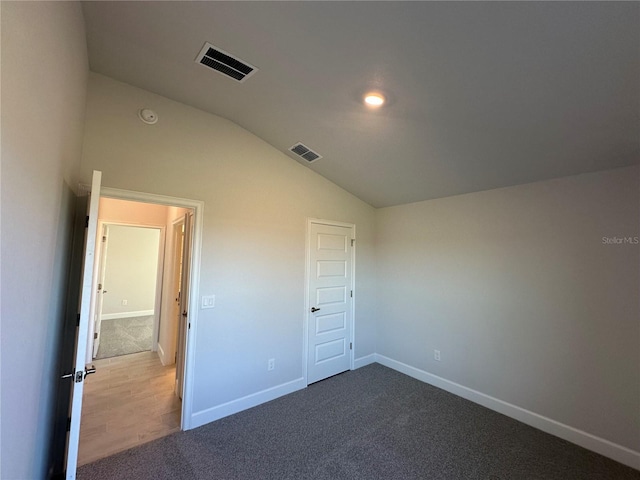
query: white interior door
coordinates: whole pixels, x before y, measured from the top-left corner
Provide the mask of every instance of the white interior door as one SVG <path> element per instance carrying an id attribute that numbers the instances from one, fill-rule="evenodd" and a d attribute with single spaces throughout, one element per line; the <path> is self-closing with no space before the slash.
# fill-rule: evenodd
<path id="1" fill-rule="evenodd" d="M 184 230 L 182 252 L 180 290 L 179 300 L 180 306 L 180 319 L 178 323 L 177 357 L 176 374 L 176 392 L 180 399 L 183 399 L 184 385 L 184 374 L 187 332 L 189 328 L 189 289 L 191 249 L 192 225 L 192 213 L 186 213 L 184 220 Z"/>
<path id="2" fill-rule="evenodd" d="M 170 351 L 174 358 L 174 363 L 177 363 L 177 348 L 181 318 L 181 283 L 183 248 L 184 242 L 183 238 L 184 234 L 184 216 L 179 220 L 173 222 L 173 253 L 171 271 L 171 289 L 173 300 L 171 310 L 171 326 L 173 334 Z"/>
<path id="3" fill-rule="evenodd" d="M 308 253 L 309 262 L 308 271 L 308 286 L 309 310 L 307 314 L 308 349 L 307 370 L 307 384 L 315 382 L 350 369 L 351 363 L 352 335 L 352 248 L 353 228 L 312 222 L 310 226 Z"/>
<path id="4" fill-rule="evenodd" d="M 92 351 L 92 357 L 95 358 L 97 356 L 100 343 L 101 333 L 102 308 L 103 302 L 103 295 L 107 293 L 105 286 L 105 270 L 108 248 L 108 225 L 103 225 L 102 230 L 102 235 L 100 241 L 100 256 L 98 264 L 98 283 L 96 291 L 96 301 L 94 319 L 94 339 Z"/>
<path id="5" fill-rule="evenodd" d="M 101 180 L 101 172 L 95 170 L 93 174 L 87 221 L 87 226 L 85 238 L 84 255 L 80 288 L 79 319 L 73 377 L 73 385 L 70 412 L 70 426 L 66 459 L 66 479 L 75 479 L 76 474 L 80 427 L 83 389 L 85 376 L 92 371 L 86 368 L 86 352 L 88 340 L 88 334 L 90 319 L 90 304 L 93 285 L 93 273 L 95 252 Z"/>

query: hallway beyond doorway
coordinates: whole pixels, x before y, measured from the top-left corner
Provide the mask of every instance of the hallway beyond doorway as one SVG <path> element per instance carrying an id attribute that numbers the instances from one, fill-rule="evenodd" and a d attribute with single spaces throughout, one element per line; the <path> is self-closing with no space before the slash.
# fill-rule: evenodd
<path id="1" fill-rule="evenodd" d="M 125 355 L 152 350 L 153 340 L 153 329 L 154 315 L 139 317 L 133 317 L 103 320 L 101 327 L 101 340 L 96 359 L 102 359 Z"/>

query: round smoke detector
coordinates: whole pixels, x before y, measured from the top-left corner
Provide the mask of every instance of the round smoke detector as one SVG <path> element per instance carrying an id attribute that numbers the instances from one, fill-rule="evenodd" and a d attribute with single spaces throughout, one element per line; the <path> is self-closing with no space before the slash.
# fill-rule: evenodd
<path id="1" fill-rule="evenodd" d="M 144 108 L 138 111 L 138 115 L 141 121 L 147 124 L 153 124 L 157 123 L 158 119 L 157 115 L 153 110 Z"/>

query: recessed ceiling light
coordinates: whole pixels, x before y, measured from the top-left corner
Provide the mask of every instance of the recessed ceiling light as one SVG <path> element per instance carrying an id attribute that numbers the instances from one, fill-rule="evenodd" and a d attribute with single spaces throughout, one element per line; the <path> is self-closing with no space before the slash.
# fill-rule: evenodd
<path id="1" fill-rule="evenodd" d="M 385 97 L 381 94 L 376 92 L 371 92 L 364 95 L 364 102 L 368 105 L 374 107 L 378 107 L 384 104 L 385 100 Z"/>

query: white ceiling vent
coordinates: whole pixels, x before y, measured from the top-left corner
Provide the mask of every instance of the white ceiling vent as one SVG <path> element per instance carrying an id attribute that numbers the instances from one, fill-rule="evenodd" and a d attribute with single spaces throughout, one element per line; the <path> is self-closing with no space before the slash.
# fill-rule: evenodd
<path id="1" fill-rule="evenodd" d="M 301 143 L 296 143 L 298 144 L 293 145 L 289 150 L 306 161 L 307 163 L 311 163 L 323 157 Z"/>
<path id="2" fill-rule="evenodd" d="M 256 72 L 257 68 L 240 59 L 237 58 L 207 42 L 202 48 L 195 61 L 200 64 L 212 69 L 241 83 Z"/>

